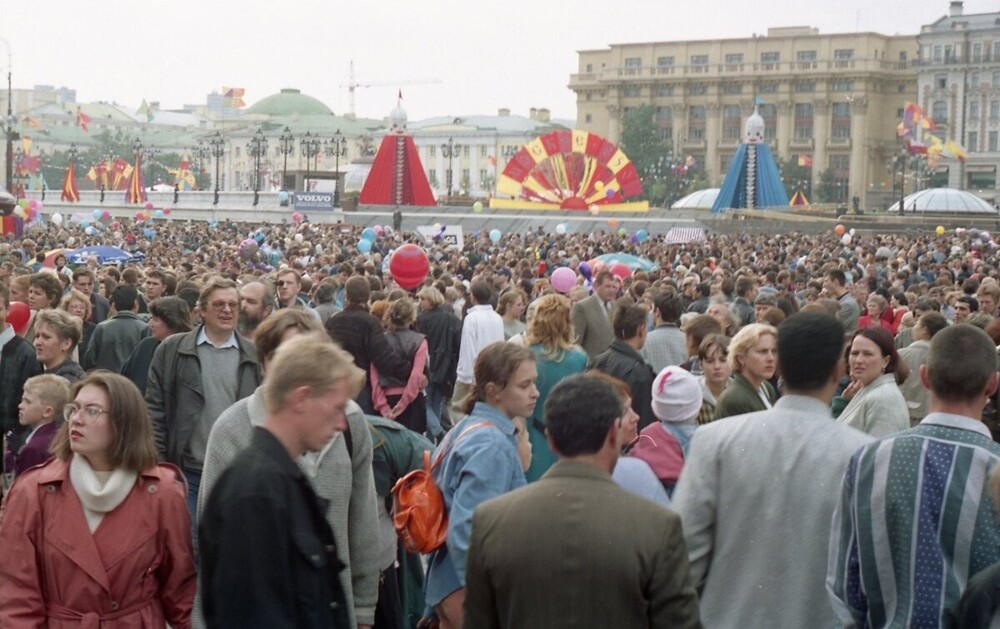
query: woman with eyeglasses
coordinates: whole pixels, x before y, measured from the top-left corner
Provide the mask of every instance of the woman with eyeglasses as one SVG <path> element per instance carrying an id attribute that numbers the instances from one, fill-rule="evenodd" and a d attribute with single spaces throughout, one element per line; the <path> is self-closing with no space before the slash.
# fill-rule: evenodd
<path id="1" fill-rule="evenodd" d="M 18 477 L 7 496 L 0 517 L 0 545 L 6 554 L 0 564 L 0 627 L 100 628 L 189 628 L 196 578 L 184 481 L 179 470 L 168 464 L 158 464 L 151 424 L 142 395 L 125 377 L 99 370 L 73 385 L 74 401 L 64 408 L 64 422 L 51 447 L 55 457 Z"/>

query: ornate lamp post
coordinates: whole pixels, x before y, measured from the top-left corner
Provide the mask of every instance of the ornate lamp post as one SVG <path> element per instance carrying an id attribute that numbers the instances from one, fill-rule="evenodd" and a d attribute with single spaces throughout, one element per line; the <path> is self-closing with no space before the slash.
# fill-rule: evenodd
<path id="1" fill-rule="evenodd" d="M 318 137 L 312 136 L 311 132 L 307 132 L 303 137 L 300 143 L 302 156 L 306 158 L 307 171 L 304 184 L 305 191 L 309 190 L 310 161 L 316 158 L 320 152 L 322 147 L 322 142 Z"/>
<path id="2" fill-rule="evenodd" d="M 213 205 L 217 205 L 219 200 L 220 178 L 219 162 L 225 151 L 225 141 L 220 132 L 217 131 L 208 142 L 210 147 L 210 155 L 215 158 L 215 180 Z"/>
<path id="3" fill-rule="evenodd" d="M 339 207 L 340 189 L 342 180 L 339 169 L 339 163 L 341 155 L 346 155 L 348 142 L 339 129 L 333 134 L 333 138 L 328 142 L 327 149 L 327 154 L 335 156 L 335 168 L 337 180 L 334 195 L 334 207 Z"/>
<path id="4" fill-rule="evenodd" d="M 292 153 L 294 149 L 294 138 L 290 129 L 287 125 L 279 138 L 279 150 L 283 157 L 283 165 L 281 185 L 282 190 L 286 189 L 287 173 L 287 167 L 288 155 Z"/>
<path id="5" fill-rule="evenodd" d="M 268 146 L 268 141 L 264 136 L 261 128 L 258 128 L 250 142 L 247 145 L 247 154 L 253 158 L 255 167 L 253 176 L 254 194 L 253 206 L 258 205 L 259 201 L 261 159 L 267 154 Z"/>
<path id="6" fill-rule="evenodd" d="M 458 156 L 460 146 L 454 143 L 453 138 L 449 138 L 447 143 L 443 143 L 440 148 L 441 148 L 442 156 L 448 159 L 448 169 L 446 175 L 447 188 L 449 202 L 452 196 L 453 174 L 452 166 L 453 158 Z"/>
<path id="7" fill-rule="evenodd" d="M 151 188 L 154 183 L 154 173 L 153 168 L 154 164 L 154 160 L 162 151 L 162 149 L 153 147 L 147 147 L 143 153 L 144 158 L 148 161 L 149 175 L 147 186 Z"/>

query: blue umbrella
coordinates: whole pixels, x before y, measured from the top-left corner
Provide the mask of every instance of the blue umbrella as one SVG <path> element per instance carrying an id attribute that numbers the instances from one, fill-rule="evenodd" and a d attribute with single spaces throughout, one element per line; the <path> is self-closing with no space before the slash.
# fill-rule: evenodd
<path id="1" fill-rule="evenodd" d="M 89 258 L 96 257 L 99 264 L 139 261 L 145 258 L 145 255 L 141 253 L 133 254 L 116 247 L 99 245 L 79 248 L 66 253 L 69 263 L 74 264 L 85 264 Z"/>
<path id="2" fill-rule="evenodd" d="M 597 259 L 603 262 L 610 267 L 612 264 L 619 263 L 625 264 L 632 271 L 640 271 L 649 272 L 658 268 L 659 265 L 649 260 L 628 254 L 620 253 L 611 253 L 598 256 Z"/>

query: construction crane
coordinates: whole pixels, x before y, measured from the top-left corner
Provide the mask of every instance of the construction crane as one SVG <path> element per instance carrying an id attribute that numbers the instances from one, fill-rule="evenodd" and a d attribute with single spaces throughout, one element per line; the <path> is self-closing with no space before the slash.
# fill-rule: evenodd
<path id="1" fill-rule="evenodd" d="M 350 70 L 349 83 L 340 87 L 347 87 L 349 95 L 349 112 L 352 116 L 356 114 L 355 105 L 355 90 L 358 88 L 383 87 L 392 87 L 406 85 L 417 85 L 441 83 L 441 79 L 425 79 L 371 82 L 360 82 L 356 81 L 354 70 L 353 61 L 350 61 Z"/>

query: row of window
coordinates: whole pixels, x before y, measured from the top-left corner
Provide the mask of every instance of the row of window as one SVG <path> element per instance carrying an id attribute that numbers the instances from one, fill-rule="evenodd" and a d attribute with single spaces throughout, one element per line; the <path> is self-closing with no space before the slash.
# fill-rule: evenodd
<path id="1" fill-rule="evenodd" d="M 459 155 L 466 158 L 470 157 L 471 145 L 464 145 L 460 146 L 456 144 L 454 148 L 456 151 L 454 157 L 459 157 Z M 428 157 L 436 157 L 437 153 L 437 146 L 432 144 L 425 147 Z M 489 154 L 489 145 L 479 145 L 479 157 L 486 158 Z M 508 147 L 500 147 L 502 153 L 507 151 Z M 514 147 L 515 150 L 520 147 Z"/>
<path id="2" fill-rule="evenodd" d="M 803 62 L 817 61 L 817 50 L 802 50 L 796 52 L 796 61 Z M 781 59 L 781 53 L 777 51 L 760 52 L 760 63 L 779 63 Z M 727 65 L 734 65 L 744 63 L 745 53 L 726 53 L 723 61 Z M 854 58 L 854 49 L 834 49 L 833 60 L 849 60 Z M 708 54 L 694 54 L 689 57 L 689 65 L 707 65 L 711 62 Z M 675 65 L 676 56 L 658 56 L 656 62 L 657 67 L 670 67 Z M 626 57 L 624 61 L 624 67 L 633 69 L 642 68 L 642 57 Z M 587 72 L 591 71 L 589 66 Z"/>
<path id="3" fill-rule="evenodd" d="M 447 176 L 449 171 L 446 169 L 444 173 L 445 180 L 438 181 L 436 169 L 432 168 L 428 170 L 428 178 L 433 185 L 447 185 Z M 458 186 L 465 182 L 472 183 L 470 179 L 471 169 L 461 169 L 461 177 L 457 181 L 453 179 L 452 186 Z M 487 169 L 480 169 L 479 174 L 478 185 L 484 187 L 488 184 L 491 177 Z"/>
<path id="4" fill-rule="evenodd" d="M 833 103 L 831 107 L 830 124 L 830 138 L 835 139 L 849 139 L 851 135 L 851 116 L 850 103 Z M 813 105 L 809 103 L 797 103 L 794 108 L 793 137 L 797 140 L 809 140 L 813 138 L 814 124 L 814 112 Z M 742 138 L 744 118 L 742 108 L 738 105 L 727 105 L 722 108 L 722 138 L 726 141 L 734 141 Z M 687 107 L 688 138 L 692 140 L 700 140 L 705 138 L 707 112 L 706 107 L 698 105 Z M 663 106 L 655 109 L 655 120 L 660 126 L 662 139 L 673 139 L 673 107 Z M 777 107 L 772 104 L 766 104 L 759 107 L 759 112 L 765 122 L 765 139 L 770 140 L 775 137 L 777 125 Z M 626 114 L 631 108 L 625 108 Z"/>
<path id="5" fill-rule="evenodd" d="M 855 88 L 854 82 L 846 80 L 828 82 L 829 91 L 838 92 L 853 92 Z M 814 81 L 801 81 L 792 84 L 792 91 L 798 93 L 811 93 L 816 91 L 817 85 Z M 685 94 L 690 95 L 706 95 L 708 91 L 708 85 L 697 83 L 685 86 Z M 744 93 L 742 84 L 725 83 L 721 87 L 720 92 L 725 95 L 738 95 Z M 778 92 L 778 83 L 763 83 L 758 85 L 749 87 L 755 87 L 757 94 L 773 94 Z M 623 97 L 634 98 L 642 96 L 642 88 L 638 86 L 624 86 L 621 91 Z M 655 86 L 655 95 L 659 97 L 668 97 L 676 94 L 675 86 Z M 900 91 L 905 90 L 905 85 L 902 85 Z"/>
<path id="6" fill-rule="evenodd" d="M 963 59 L 962 44 L 940 44 L 931 46 L 926 44 L 921 51 L 923 60 L 937 63 L 946 62 L 956 62 Z M 968 53 L 968 60 L 973 63 L 1000 60 L 1000 41 L 994 42 L 977 42 L 969 44 Z"/>

